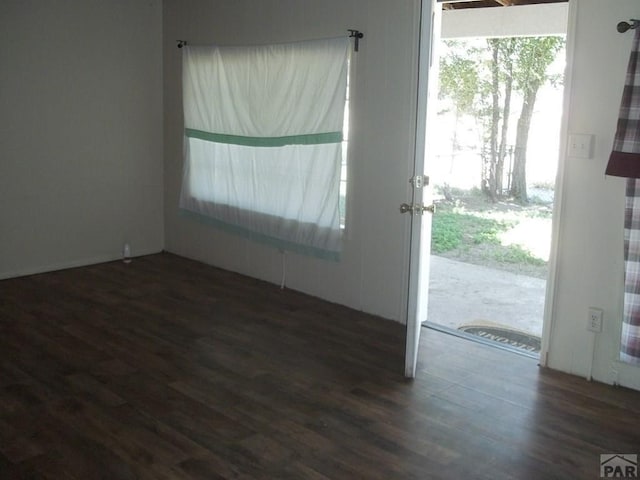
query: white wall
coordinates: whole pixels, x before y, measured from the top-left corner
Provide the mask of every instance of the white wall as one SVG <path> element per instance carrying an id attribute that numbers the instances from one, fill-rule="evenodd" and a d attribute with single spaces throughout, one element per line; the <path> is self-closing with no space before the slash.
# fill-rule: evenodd
<path id="1" fill-rule="evenodd" d="M 557 229 L 558 250 L 554 302 L 550 311 L 552 320 L 548 366 L 582 376 L 588 376 L 593 361 L 593 378 L 610 384 L 615 379 L 610 370 L 617 370 L 620 384 L 640 389 L 640 368 L 617 362 L 620 338 L 623 286 L 623 234 L 624 180 L 603 175 L 611 150 L 633 33 L 618 34 L 616 30 L 617 22 L 640 16 L 640 3 L 636 0 L 571 0 L 570 18 L 575 17 L 574 38 L 568 41 L 574 44 L 573 62 L 570 66 L 569 107 L 564 133 L 585 133 L 595 135 L 594 158 L 588 159 L 566 157 L 566 134 L 562 153 L 564 166 L 559 173 L 563 184 L 562 195 L 559 204 L 561 221 Z M 587 309 L 590 305 L 604 309 L 604 330 L 599 335 L 586 331 Z"/>
<path id="2" fill-rule="evenodd" d="M 162 186 L 162 42 L 161 0 L 67 0 L 54 2 L 42 0 L 3 0 L 0 4 L 0 186 L 0 278 L 8 277 L 119 258 L 124 240 L 131 242 L 133 255 L 160 251 L 163 247 Z"/>
<path id="3" fill-rule="evenodd" d="M 174 40 L 185 39 L 191 43 L 248 44 L 290 41 L 345 35 L 350 27 L 365 32 L 355 59 L 354 91 L 351 106 L 351 141 L 346 243 L 342 261 L 337 263 L 291 254 L 286 255 L 286 283 L 288 287 L 395 320 L 404 320 L 407 279 L 406 271 L 409 218 L 399 213 L 399 204 L 410 200 L 409 178 L 413 169 L 412 149 L 415 126 L 416 66 L 419 14 L 419 1 L 375 0 L 237 0 L 232 2 L 219 0 L 194 0 L 190 2 L 166 0 L 164 4 L 165 152 L 165 213 L 167 250 L 231 270 L 276 283 L 280 282 L 282 275 L 282 256 L 276 250 L 223 232 L 180 216 L 178 212 L 178 200 L 182 171 L 181 55 Z"/>
<path id="4" fill-rule="evenodd" d="M 442 14 L 442 38 L 535 36 L 542 35 L 566 35 L 568 3 L 554 3 L 519 6 L 515 8 L 479 8 L 444 10 Z"/>
<path id="5" fill-rule="evenodd" d="M 131 242 L 135 255 L 163 249 L 163 198 L 168 250 L 276 283 L 282 278 L 280 253 L 179 217 L 177 206 L 182 165 L 180 54 L 174 39 L 187 39 L 194 43 L 239 44 L 282 41 L 344 34 L 347 28 L 358 28 L 365 33 L 355 66 L 348 233 L 344 258 L 339 264 L 293 255 L 286 256 L 286 278 L 290 287 L 392 319 L 404 319 L 407 275 L 408 218 L 398 213 L 398 205 L 411 197 L 407 180 L 411 174 L 414 115 L 418 1 L 374 0 L 235 0 L 164 1 L 164 26 L 160 0 L 69 0 L 54 2 L 31 0 L 3 0 L 0 9 L 0 278 L 117 258 L 124 240 Z M 640 389 L 640 368 L 617 363 L 622 312 L 623 273 L 622 246 L 624 180 L 603 176 L 612 143 L 632 33 L 620 34 L 614 29 L 617 22 L 640 16 L 637 0 L 571 0 L 571 15 L 575 23 L 564 145 L 567 133 L 595 134 L 594 159 L 577 159 L 561 154 L 562 197 L 558 203 L 562 220 L 556 227 L 558 277 L 553 278 L 554 302 L 549 311 L 551 325 L 548 366 L 561 370 L 611 383 L 614 369 L 621 384 Z M 597 336 L 585 330 L 588 306 L 604 309 L 604 331 Z M 164 53 L 164 98 L 162 82 Z"/>
<path id="6" fill-rule="evenodd" d="M 182 168 L 182 121 L 180 91 L 180 52 L 175 46 L 175 39 L 186 39 L 193 43 L 247 44 L 283 41 L 337 35 L 352 27 L 365 32 L 356 66 L 350 181 L 351 185 L 348 234 L 343 262 L 337 264 L 294 255 L 286 256 L 286 279 L 289 287 L 388 318 L 399 320 L 404 319 L 407 275 L 408 219 L 398 214 L 398 205 L 410 198 L 407 178 L 411 175 L 418 10 L 418 0 L 403 2 L 392 0 L 291 0 L 239 1 L 197 0 L 188 3 L 164 0 L 165 204 L 166 248 L 170 251 L 276 283 L 282 278 L 282 258 L 278 252 L 182 218 L 177 208 Z M 615 27 L 618 21 L 639 16 L 637 0 L 571 0 L 573 64 L 569 64 L 570 82 L 559 175 L 563 193 L 558 203 L 560 218 L 555 230 L 557 275 L 550 283 L 555 295 L 548 311 L 551 321 L 548 366 L 586 377 L 591 370 L 596 380 L 611 382 L 610 368 L 617 370 L 620 384 L 640 389 L 640 369 L 617 363 L 622 312 L 622 244 L 624 180 L 604 177 L 604 170 L 611 147 L 632 34 L 617 34 Z M 565 154 L 566 133 L 594 133 L 596 141 L 593 159 L 568 158 Z M 596 336 L 586 330 L 587 307 L 598 306 L 605 311 L 604 332 Z"/>

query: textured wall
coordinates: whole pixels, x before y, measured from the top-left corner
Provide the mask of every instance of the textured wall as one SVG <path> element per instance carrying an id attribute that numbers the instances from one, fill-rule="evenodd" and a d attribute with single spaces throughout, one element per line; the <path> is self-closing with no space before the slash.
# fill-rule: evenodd
<path id="1" fill-rule="evenodd" d="M 133 255 L 160 251 L 163 247 L 162 188 L 162 9 L 160 0 L 112 1 L 67 0 L 62 2 L 7 0 L 0 3 L 0 144 L 0 278 L 120 258 L 124 241 L 130 241 Z"/>
<path id="2" fill-rule="evenodd" d="M 552 321 L 550 335 L 549 366 L 586 377 L 591 370 L 596 380 L 611 383 L 617 371 L 618 383 L 640 389 L 640 369 L 617 362 L 622 314 L 623 276 L 623 238 L 624 180 L 603 175 L 611 150 L 633 33 L 618 34 L 615 27 L 619 21 L 636 18 L 639 13 L 637 0 L 571 0 L 570 13 L 569 55 L 568 112 L 565 124 L 565 136 L 572 133 L 586 133 L 595 135 L 594 155 L 592 159 L 571 158 L 564 150 L 560 174 L 563 187 L 559 205 L 560 220 L 557 230 L 557 275 L 555 279 L 555 301 L 550 310 Z M 588 306 L 601 307 L 604 311 L 604 328 L 602 333 L 594 334 L 586 330 Z"/>
<path id="3" fill-rule="evenodd" d="M 283 257 L 277 250 L 247 241 L 181 217 L 177 207 L 182 171 L 182 115 L 181 111 L 180 52 L 176 47 L 175 39 L 188 39 L 191 43 L 248 44 L 289 41 L 345 35 L 350 27 L 363 31 L 365 36 L 354 59 L 351 140 L 346 242 L 342 262 L 334 263 L 287 253 L 285 260 L 286 284 L 291 288 L 396 320 L 404 320 L 407 275 L 406 270 L 409 219 L 398 212 L 400 203 L 410 200 L 408 180 L 413 168 L 412 150 L 415 118 L 416 64 L 419 15 L 417 1 L 374 0 L 286 1 L 279 0 L 237 1 L 196 0 L 188 3 L 170 0 L 164 3 L 165 142 L 165 214 L 167 250 L 276 283 L 280 283 L 283 272 Z"/>

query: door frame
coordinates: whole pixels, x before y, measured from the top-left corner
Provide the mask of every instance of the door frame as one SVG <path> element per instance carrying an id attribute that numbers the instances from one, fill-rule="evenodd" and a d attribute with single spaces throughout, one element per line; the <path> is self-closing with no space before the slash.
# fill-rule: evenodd
<path id="1" fill-rule="evenodd" d="M 410 243 L 409 249 L 405 360 L 405 377 L 414 378 L 416 373 L 421 326 L 427 315 L 431 222 L 431 214 L 427 212 L 423 214 L 411 214 Z M 441 5 L 434 0 L 420 0 L 420 18 L 417 63 L 418 63 L 417 73 L 414 148 L 413 176 L 425 174 L 426 158 L 428 154 L 427 131 L 430 117 L 429 100 L 434 91 L 433 72 L 436 55 L 434 38 L 439 37 Z M 431 200 L 426 184 L 424 188 L 412 188 L 412 205 L 419 205 Z"/>
<path id="2" fill-rule="evenodd" d="M 566 40 L 566 67 L 564 81 L 563 106 L 563 116 L 559 133 L 560 143 L 555 189 L 549 264 L 545 296 L 541 345 L 539 364 L 544 367 L 548 365 L 548 358 L 553 331 L 556 306 L 556 288 L 559 266 L 558 256 L 560 239 L 561 219 L 563 212 L 563 189 L 568 130 L 568 115 L 571 105 L 572 68 L 575 48 L 575 38 L 578 10 L 578 1 L 569 0 Z M 412 215 L 411 226 L 408 269 L 408 285 L 406 326 L 407 330 L 405 352 L 405 377 L 415 378 L 418 354 L 422 312 L 426 321 L 428 294 L 423 292 L 428 286 L 428 258 L 424 258 L 423 241 L 426 237 L 423 233 L 424 216 Z M 439 39 L 440 23 L 441 5 L 435 0 L 420 0 L 420 22 L 419 31 L 416 123 L 414 159 L 414 175 L 423 173 L 428 144 L 426 136 L 429 115 L 428 111 L 429 85 L 432 81 L 431 66 L 434 56 L 435 38 Z M 413 189 L 413 203 L 423 202 L 422 191 Z M 424 286 L 425 268 L 427 287 Z M 430 218 L 428 218 L 430 235 Z"/>
<path id="3" fill-rule="evenodd" d="M 557 283 L 559 272 L 559 260 L 561 219 L 563 215 L 563 191 L 567 153 L 569 113 L 571 109 L 571 96 L 573 73 L 572 65 L 574 61 L 576 29 L 578 12 L 578 2 L 574 0 L 568 0 L 568 6 L 566 38 L 566 62 L 563 93 L 563 107 L 559 141 L 559 153 L 554 195 L 554 203 L 552 215 L 552 226 L 549 263 L 549 272 L 547 277 L 540 356 L 539 365 L 547 368 L 549 361 L 549 354 L 555 320 Z"/>

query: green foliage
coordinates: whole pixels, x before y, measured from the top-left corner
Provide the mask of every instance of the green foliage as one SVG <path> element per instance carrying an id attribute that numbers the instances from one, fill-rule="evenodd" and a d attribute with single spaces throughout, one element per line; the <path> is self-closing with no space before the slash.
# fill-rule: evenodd
<path id="1" fill-rule="evenodd" d="M 453 102 L 456 108 L 461 112 L 473 114 L 473 107 L 475 99 L 478 93 L 479 77 L 479 71 L 475 54 L 479 50 L 475 48 L 464 48 L 462 43 L 458 41 L 445 41 L 444 43 L 448 50 L 447 54 L 440 57 L 440 70 L 439 74 L 440 90 L 439 94 L 440 98 L 450 98 Z"/>
<path id="2" fill-rule="evenodd" d="M 494 256 L 495 260 L 504 263 L 519 264 L 539 266 L 543 266 L 547 263 L 545 260 L 535 257 L 528 251 L 517 245 L 509 245 L 509 246 L 494 252 Z"/>
<path id="3" fill-rule="evenodd" d="M 481 184 L 493 200 L 501 195 L 501 180 L 495 180 L 501 169 L 495 165 L 502 165 L 508 136 L 509 116 L 511 109 L 511 92 L 518 92 L 522 98 L 521 121 L 530 117 L 539 88 L 547 82 L 557 84 L 561 82 L 561 75 L 550 75 L 547 70 L 565 44 L 564 36 L 489 38 L 482 44 L 477 41 L 457 40 L 444 41 L 440 64 L 440 98 L 449 100 L 457 112 L 471 115 L 481 130 L 487 156 Z M 523 132 L 518 132 L 516 149 L 521 152 L 520 160 L 523 166 L 512 171 L 511 185 L 524 183 L 524 177 L 529 123 L 523 121 Z M 526 202 L 526 191 L 522 196 Z"/>
<path id="4" fill-rule="evenodd" d="M 502 246 L 499 238 L 500 234 L 512 228 L 517 222 L 487 218 L 475 213 L 468 213 L 449 206 L 442 206 L 433 218 L 432 227 L 432 240 L 431 249 L 433 254 L 441 254 L 454 251 L 465 251 L 482 246 L 481 255 L 503 264 L 512 264 L 538 266 L 545 266 L 547 262 L 534 256 L 520 245 L 514 245 Z"/>
<path id="5" fill-rule="evenodd" d="M 460 224 L 458 214 L 440 212 L 433 217 L 432 228 L 432 241 L 431 248 L 433 253 L 443 253 L 454 249 L 460 246 L 464 232 Z"/>
<path id="6" fill-rule="evenodd" d="M 459 248 L 464 248 L 465 245 L 492 244 L 499 244 L 498 234 L 507 230 L 509 226 L 506 222 L 499 221 L 467 213 L 458 212 L 454 210 L 446 211 L 441 210 L 433 217 L 432 228 L 432 253 L 442 253 Z"/>
<path id="7" fill-rule="evenodd" d="M 547 81 L 558 83 L 560 77 L 547 75 L 547 70 L 565 44 L 564 37 L 554 36 L 546 37 L 522 37 L 488 38 L 484 47 L 476 42 L 461 40 L 443 40 L 443 53 L 440 58 L 440 70 L 439 75 L 440 89 L 439 94 L 440 98 L 449 98 L 459 110 L 471 114 L 491 114 L 486 110 L 492 107 L 486 103 L 486 97 L 491 94 L 491 73 L 493 66 L 493 49 L 497 50 L 500 83 L 505 83 L 507 77 L 512 76 L 517 90 L 525 92 L 533 85 L 540 86 Z"/>
<path id="8" fill-rule="evenodd" d="M 564 47 L 565 42 L 563 37 L 553 36 L 546 37 L 523 37 L 517 39 L 515 56 L 517 60 L 515 64 L 514 74 L 514 78 L 517 87 L 521 92 L 535 91 L 547 81 L 558 81 L 557 77 L 550 78 L 547 74 L 547 70 L 549 66 L 554 60 L 560 49 Z"/>

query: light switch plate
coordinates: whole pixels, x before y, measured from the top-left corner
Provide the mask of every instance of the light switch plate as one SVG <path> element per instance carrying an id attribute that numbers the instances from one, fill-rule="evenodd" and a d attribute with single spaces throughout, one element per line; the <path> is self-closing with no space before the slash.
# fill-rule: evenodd
<path id="1" fill-rule="evenodd" d="M 590 134 L 570 134 L 568 140 L 568 147 L 567 154 L 569 157 L 582 158 L 588 159 L 593 157 L 593 151 L 594 135 Z"/>

